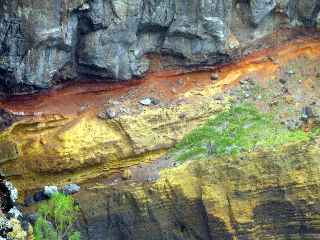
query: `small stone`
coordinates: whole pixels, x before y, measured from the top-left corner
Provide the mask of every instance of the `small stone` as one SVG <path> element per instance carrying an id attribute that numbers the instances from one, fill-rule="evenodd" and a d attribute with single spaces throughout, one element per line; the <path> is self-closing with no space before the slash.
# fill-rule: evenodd
<path id="1" fill-rule="evenodd" d="M 152 100 L 152 104 L 155 105 L 159 105 L 160 104 L 160 100 L 155 98 L 150 99 Z"/>
<path id="2" fill-rule="evenodd" d="M 8 215 L 14 218 L 18 218 L 18 217 L 22 216 L 22 215 L 21 211 L 16 208 L 17 207 L 13 207 L 9 210 L 8 214 L 10 214 Z"/>
<path id="3" fill-rule="evenodd" d="M 128 180 L 132 178 L 132 173 L 130 169 L 127 169 L 123 171 L 122 176 L 121 176 L 123 180 Z"/>
<path id="4" fill-rule="evenodd" d="M 314 116 L 312 108 L 308 106 L 304 107 L 302 109 L 302 114 L 301 119 L 304 121 L 306 121 Z"/>
<path id="5" fill-rule="evenodd" d="M 210 77 L 211 80 L 215 81 L 219 80 L 219 74 L 217 73 L 212 73 Z"/>
<path id="6" fill-rule="evenodd" d="M 172 87 L 171 92 L 175 94 L 176 92 L 177 94 L 177 91 L 174 87 L 173 89 Z"/>
<path id="7" fill-rule="evenodd" d="M 294 71 L 290 69 L 290 71 L 289 69 L 286 73 L 289 75 L 292 75 L 296 73 Z"/>
<path id="8" fill-rule="evenodd" d="M 105 113 L 105 115 L 108 119 L 112 119 L 116 117 L 117 115 L 117 114 L 113 109 L 109 108 L 108 108 Z"/>
<path id="9" fill-rule="evenodd" d="M 281 84 L 286 84 L 287 82 L 287 80 L 282 78 L 280 78 L 279 81 Z"/>
<path id="10" fill-rule="evenodd" d="M 63 190 L 63 193 L 67 195 L 71 195 L 79 192 L 80 190 L 80 186 L 76 184 L 70 183 L 72 184 L 68 184 L 64 186 L 62 192 Z"/>
<path id="11" fill-rule="evenodd" d="M 33 197 L 34 201 L 38 202 L 41 201 L 48 199 L 47 198 L 47 197 L 44 193 L 43 191 L 38 191 L 40 192 L 35 193 Z"/>
<path id="12" fill-rule="evenodd" d="M 141 100 L 138 102 L 142 105 L 146 106 L 150 106 L 152 103 L 152 99 L 150 98 L 145 98 Z"/>
<path id="13" fill-rule="evenodd" d="M 246 92 L 244 95 L 245 98 L 249 98 L 251 95 L 250 94 Z"/>
<path id="14" fill-rule="evenodd" d="M 81 108 L 79 109 L 80 113 L 84 112 L 88 107 L 89 106 L 83 105 L 79 107 Z"/>
<path id="15" fill-rule="evenodd" d="M 49 198 L 51 198 L 54 194 L 58 193 L 58 187 L 56 186 L 45 186 L 44 189 L 43 193 L 45 193 L 43 194 Z"/>
<path id="16" fill-rule="evenodd" d="M 96 115 L 101 119 L 105 119 L 106 117 L 106 113 L 104 112 L 100 112 Z"/>
<path id="17" fill-rule="evenodd" d="M 245 80 L 241 80 L 239 81 L 240 85 L 244 85 L 248 82 Z"/>

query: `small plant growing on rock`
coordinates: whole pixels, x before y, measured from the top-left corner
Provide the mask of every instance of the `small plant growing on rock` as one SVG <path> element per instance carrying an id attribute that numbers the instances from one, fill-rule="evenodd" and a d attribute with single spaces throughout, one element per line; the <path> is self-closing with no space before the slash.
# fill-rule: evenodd
<path id="1" fill-rule="evenodd" d="M 205 124 L 195 129 L 185 136 L 175 147 L 171 153 L 177 160 L 182 161 L 190 159 L 205 159 L 213 155 L 235 155 L 240 153 L 253 151 L 258 148 L 265 149 L 273 149 L 277 147 L 288 143 L 306 141 L 310 139 L 311 135 L 300 129 L 291 131 L 274 119 L 273 115 L 258 111 L 255 106 L 247 104 L 239 104 L 241 105 L 232 106 L 230 110 L 225 111 L 218 114 L 214 117 L 209 119 Z"/>
<path id="2" fill-rule="evenodd" d="M 64 239 L 73 240 L 80 240 L 80 233 L 74 230 L 74 225 L 78 217 L 79 211 L 79 207 L 75 203 L 74 199 L 61 193 L 55 193 L 52 197 L 47 203 L 43 203 L 38 210 L 38 218 L 35 224 L 34 230 L 35 240 L 66 240 Z"/>

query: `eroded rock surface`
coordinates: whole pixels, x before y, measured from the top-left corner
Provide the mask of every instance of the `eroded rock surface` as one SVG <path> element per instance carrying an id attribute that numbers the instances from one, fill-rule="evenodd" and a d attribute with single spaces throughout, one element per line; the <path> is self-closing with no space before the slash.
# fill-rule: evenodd
<path id="1" fill-rule="evenodd" d="M 210 240 L 215 239 L 318 239 L 320 235 L 319 214 L 320 202 L 319 197 L 319 143 L 300 146 L 295 145 L 287 146 L 280 151 L 270 152 L 259 152 L 234 158 L 230 157 L 199 161 L 192 161 L 181 166 L 161 172 L 161 177 L 156 183 L 134 184 L 125 183 L 121 185 L 111 186 L 100 184 L 90 186 L 77 197 L 80 202 L 85 220 L 83 235 L 90 239 L 110 239 L 114 240 L 127 239 L 179 240 L 200 239 Z"/>
<path id="2" fill-rule="evenodd" d="M 71 182 L 80 183 L 101 177 L 109 177 L 133 166 L 152 161 L 161 156 L 187 133 L 204 122 L 210 117 L 221 111 L 228 109 L 232 101 L 242 101 L 241 95 L 249 95 L 248 100 L 253 99 L 259 108 L 270 107 L 278 108 L 289 105 L 279 115 L 279 120 L 285 124 L 299 117 L 303 108 L 310 105 L 313 113 L 319 115 L 318 68 L 320 59 L 319 42 L 316 38 L 294 42 L 268 52 L 270 58 L 266 58 L 266 52 L 251 56 L 235 65 L 222 67 L 219 71 L 219 80 L 211 81 L 212 72 L 189 73 L 151 79 L 139 85 L 108 92 L 101 91 L 83 94 L 76 91 L 66 92 L 62 90 L 54 94 L 15 98 L 11 102 L 1 101 L 2 106 L 21 118 L 0 134 L 0 161 L 2 170 L 21 192 L 21 197 L 26 192 L 48 185 L 61 185 Z M 243 84 L 238 88 L 239 81 L 243 82 L 249 78 L 258 84 L 250 84 L 250 88 Z M 141 100 L 150 97 L 158 104 L 142 105 Z M 286 85 L 282 84 L 279 79 L 286 80 Z M 295 73 L 288 75 L 289 70 Z"/>
<path id="3" fill-rule="evenodd" d="M 80 78 L 84 76 L 114 80 L 127 80 L 137 77 L 141 77 L 149 68 L 148 54 L 160 54 L 166 56 L 173 56 L 170 62 L 164 61 L 165 65 L 173 66 L 178 65 L 189 66 L 211 64 L 228 61 L 233 55 L 233 50 L 245 47 L 252 41 L 272 32 L 281 26 L 316 26 L 317 18 L 320 8 L 319 1 L 315 0 L 300 1 L 296 0 L 256 0 L 244 1 L 222 0 L 130 0 L 73 0 L 63 1 L 59 0 L 37 1 L 0 0 L 0 82 L 4 92 L 15 93 L 30 91 L 41 88 L 48 88 L 62 81 Z"/>

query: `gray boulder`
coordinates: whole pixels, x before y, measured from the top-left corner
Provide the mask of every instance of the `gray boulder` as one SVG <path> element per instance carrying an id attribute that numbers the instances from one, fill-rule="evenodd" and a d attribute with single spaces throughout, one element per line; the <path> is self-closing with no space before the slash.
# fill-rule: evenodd
<path id="1" fill-rule="evenodd" d="M 58 189 L 58 187 L 56 186 L 46 186 L 45 185 L 44 190 L 43 192 L 46 197 L 50 198 L 55 194 L 59 192 Z"/>
<path id="2" fill-rule="evenodd" d="M 80 190 L 80 186 L 76 184 L 68 184 L 64 186 L 62 190 L 64 194 L 69 195 L 71 195 L 79 192 Z"/>

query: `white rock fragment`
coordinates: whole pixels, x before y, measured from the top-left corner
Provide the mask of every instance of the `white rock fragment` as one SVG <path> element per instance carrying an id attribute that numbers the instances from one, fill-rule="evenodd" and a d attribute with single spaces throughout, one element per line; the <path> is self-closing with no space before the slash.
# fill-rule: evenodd
<path id="1" fill-rule="evenodd" d="M 45 186 L 44 189 L 44 195 L 50 198 L 55 194 L 58 193 L 58 187 L 56 186 Z"/>
<path id="2" fill-rule="evenodd" d="M 81 11 L 89 10 L 90 9 L 90 5 L 88 3 L 84 3 L 79 9 Z"/>
<path id="3" fill-rule="evenodd" d="M 150 106 L 152 103 L 152 99 L 150 98 L 145 98 L 141 100 L 140 99 L 139 103 L 145 106 Z"/>
<path id="4" fill-rule="evenodd" d="M 20 211 L 21 210 L 19 210 L 15 207 L 14 207 L 10 209 L 8 213 L 10 213 L 8 214 L 15 218 L 17 218 L 23 215 L 22 214 Z"/>
<path id="5" fill-rule="evenodd" d="M 15 202 L 18 198 L 18 192 L 16 188 L 15 188 L 11 182 L 5 180 L 4 183 L 4 184 L 10 193 L 10 198 L 12 202 Z"/>
<path id="6" fill-rule="evenodd" d="M 79 192 L 80 190 L 80 186 L 76 184 L 68 184 L 64 186 L 63 189 L 63 193 L 67 195 L 71 195 Z"/>

